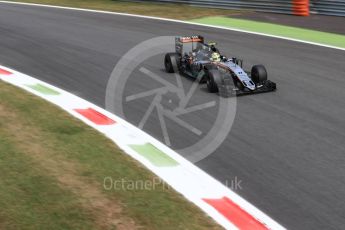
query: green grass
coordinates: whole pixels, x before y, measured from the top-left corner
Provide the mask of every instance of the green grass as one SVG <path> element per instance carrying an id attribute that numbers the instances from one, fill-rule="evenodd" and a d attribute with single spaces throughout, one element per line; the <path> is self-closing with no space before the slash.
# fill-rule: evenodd
<path id="1" fill-rule="evenodd" d="M 110 141 L 89 127 L 46 102 L 5 83 L 0 82 L 0 229 L 129 229 L 139 227 L 146 229 L 220 229 L 197 208 L 175 192 L 161 184 L 153 190 L 104 190 L 103 185 L 104 177 L 110 177 L 114 180 L 141 181 L 153 181 L 155 176 L 121 151 Z M 345 36 L 297 28 L 231 18 L 219 17 L 238 13 L 238 11 L 209 9 L 180 5 L 144 3 L 134 3 L 106 0 L 23 0 L 27 2 L 112 11 L 195 21 L 201 23 L 228 27 L 292 38 L 336 46 L 345 48 Z M 33 88 L 48 94 L 56 94 L 36 84 Z"/>
<path id="2" fill-rule="evenodd" d="M 110 177 L 114 180 L 139 181 L 153 181 L 156 177 L 141 165 L 124 153 L 108 139 L 83 123 L 52 105 L 34 96 L 7 84 L 0 82 L 0 209 L 0 229 L 134 229 L 138 226 L 142 229 L 221 229 L 215 223 L 195 206 L 184 199 L 181 195 L 161 184 L 150 190 L 103 189 L 103 181 L 105 177 Z"/>
<path id="3" fill-rule="evenodd" d="M 317 43 L 334 46 L 342 48 L 345 48 L 345 36 L 343 35 L 317 31 L 288 26 L 279 25 L 275 24 L 261 22 L 257 22 L 248 20 L 238 19 L 223 17 L 205 17 L 207 18 L 194 19 L 193 22 L 196 22 L 209 25 L 213 25 L 239 29 L 244 30 L 255 32 L 263 33 L 277 36 L 281 36 L 296 39 Z"/>
<path id="4" fill-rule="evenodd" d="M 202 17 L 215 16 L 221 16 L 237 14 L 241 11 L 232 10 L 214 9 L 206 9 L 201 7 L 197 7 L 179 4 L 170 4 L 148 3 L 144 3 L 130 2 L 114 0 L 24 0 L 17 2 L 35 3 L 42 4 L 63 6 L 81 8 L 100 10 L 110 11 L 143 15 L 160 17 L 167 18 L 186 20 L 198 18 Z"/>
<path id="5" fill-rule="evenodd" d="M 29 157 L 16 148 L 11 139 L 5 131 L 1 130 L 0 141 L 0 173 L 1 177 L 0 184 L 0 229 L 44 229 L 46 225 L 51 229 L 94 229 L 93 218 L 87 211 L 83 209 L 75 195 L 70 192 L 59 187 L 53 178 L 46 176 L 43 169 L 32 161 Z"/>

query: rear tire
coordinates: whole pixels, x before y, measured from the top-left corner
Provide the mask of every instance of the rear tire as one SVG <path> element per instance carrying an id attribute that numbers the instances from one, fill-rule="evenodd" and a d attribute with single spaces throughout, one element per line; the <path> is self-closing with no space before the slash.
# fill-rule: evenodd
<path id="1" fill-rule="evenodd" d="M 212 69 L 214 70 L 208 70 L 208 73 L 206 79 L 206 84 L 209 92 L 214 93 L 218 92 L 218 85 L 222 84 L 221 83 L 221 78 L 220 73 L 216 70 Z"/>
<path id="2" fill-rule="evenodd" d="M 179 64 L 178 65 L 179 59 L 179 55 L 176 53 L 168 53 L 165 55 L 164 62 L 166 72 L 171 73 L 178 72 L 178 68 Z"/>
<path id="3" fill-rule="evenodd" d="M 253 82 L 257 84 L 262 83 L 267 80 L 267 73 L 266 68 L 262 65 L 254 65 L 251 70 L 251 78 L 253 81 Z"/>

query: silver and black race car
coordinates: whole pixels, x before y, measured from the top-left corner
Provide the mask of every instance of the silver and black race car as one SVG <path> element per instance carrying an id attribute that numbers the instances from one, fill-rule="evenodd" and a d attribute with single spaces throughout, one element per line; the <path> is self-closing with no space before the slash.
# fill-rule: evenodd
<path id="1" fill-rule="evenodd" d="M 236 58 L 228 58 L 222 55 L 215 46 L 215 43 L 204 43 L 204 38 L 201 36 L 180 36 L 175 38 L 175 52 L 166 54 L 164 61 L 165 68 L 168 73 L 179 73 L 196 79 L 201 83 L 205 82 L 210 93 L 218 92 L 221 96 L 226 97 L 249 94 L 269 92 L 276 90 L 276 85 L 273 81 L 267 80 L 267 73 L 266 68 L 262 65 L 254 65 L 249 73 L 243 70 L 243 61 Z"/>

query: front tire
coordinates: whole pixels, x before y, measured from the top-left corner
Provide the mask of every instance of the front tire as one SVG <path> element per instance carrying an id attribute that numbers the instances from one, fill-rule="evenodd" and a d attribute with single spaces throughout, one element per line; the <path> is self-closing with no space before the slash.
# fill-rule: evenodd
<path id="1" fill-rule="evenodd" d="M 164 62 L 166 72 L 171 73 L 178 72 L 178 68 L 179 56 L 177 53 L 168 53 L 165 55 Z"/>
<path id="2" fill-rule="evenodd" d="M 206 84 L 209 92 L 214 93 L 219 92 L 218 85 L 221 84 L 221 77 L 219 72 L 217 71 L 219 70 L 209 70 L 206 79 Z"/>
<path id="3" fill-rule="evenodd" d="M 251 70 L 251 79 L 252 79 L 254 83 L 259 84 L 265 82 L 267 79 L 267 73 L 266 68 L 262 65 L 254 65 Z"/>

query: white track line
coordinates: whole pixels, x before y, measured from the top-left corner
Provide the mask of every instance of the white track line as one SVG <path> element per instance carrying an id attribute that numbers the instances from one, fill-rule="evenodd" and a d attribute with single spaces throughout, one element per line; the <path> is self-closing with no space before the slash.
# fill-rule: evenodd
<path id="1" fill-rule="evenodd" d="M 36 95 L 58 106 L 97 130 L 104 134 L 113 141 L 128 154 L 143 164 L 149 169 L 171 185 L 174 189 L 182 194 L 189 200 L 195 204 L 221 225 L 227 229 L 239 229 L 235 225 L 212 207 L 206 203 L 203 199 L 215 199 L 223 197 L 228 197 L 242 209 L 269 229 L 285 229 L 285 228 L 261 211 L 228 188 L 163 144 L 149 135 L 117 116 L 85 100 L 56 87 L 44 82 L 29 76 L 8 68 L 0 66 L 0 67 L 13 73 L 11 76 L 0 75 L 0 79 L 19 87 Z M 177 20 L 154 17 L 130 14 L 76 8 L 16 2 L 0 1 L 0 3 L 45 7 L 99 13 L 127 16 L 181 23 L 235 31 L 277 38 L 306 43 L 331 48 L 345 50 L 341 48 L 335 47 L 293 39 L 241 30 L 223 27 L 212 26 L 196 23 Z M 128 147 L 128 144 L 137 144 L 138 140 L 150 143 L 180 164 L 178 166 L 168 169 L 162 169 L 162 167 L 156 167 L 149 162 L 132 149 Z M 92 108 L 101 113 L 116 121 L 118 124 L 105 127 L 104 125 L 96 125 L 73 110 L 76 108 Z M 32 85 L 39 84 L 50 88 L 60 93 L 60 96 L 48 96 L 31 89 L 28 85 Z M 138 138 L 123 137 L 125 133 Z"/>
<path id="2" fill-rule="evenodd" d="M 256 32 L 245 30 L 235 28 L 219 26 L 201 24 L 201 23 L 192 22 L 172 19 L 162 18 L 160 17 L 146 16 L 134 14 L 123 13 L 106 11 L 100 10 L 96 10 L 80 8 L 69 7 L 57 6 L 41 4 L 28 3 L 18 2 L 4 1 L 0 1 L 0 3 L 5 3 L 9 4 L 22 5 L 33 6 L 53 8 L 80 11 L 97 13 L 126 16 L 142 18 L 146 19 L 150 19 L 164 21 L 179 23 L 193 25 L 220 29 L 234 31 L 238 32 L 251 34 L 280 39 L 302 43 L 318 46 L 335 49 L 345 51 L 345 48 L 329 45 L 313 42 L 297 39 L 282 36 L 278 36 L 264 33 Z"/>

